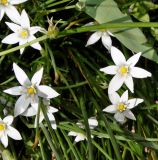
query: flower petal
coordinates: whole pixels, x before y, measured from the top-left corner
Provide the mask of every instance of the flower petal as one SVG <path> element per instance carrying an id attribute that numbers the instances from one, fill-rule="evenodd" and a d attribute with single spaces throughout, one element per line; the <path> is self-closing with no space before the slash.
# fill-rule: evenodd
<path id="1" fill-rule="evenodd" d="M 108 95 L 111 102 L 111 103 L 115 105 L 119 103 L 120 101 L 120 97 L 118 93 L 117 92 L 113 92 L 113 93 Z"/>
<path id="2" fill-rule="evenodd" d="M 32 46 L 31 47 L 35 48 L 33 49 L 41 50 L 42 49 L 40 44 L 38 42 L 30 45 Z M 32 35 L 31 35 L 28 40 L 28 42 L 29 42 L 36 39 L 36 37 Z"/>
<path id="3" fill-rule="evenodd" d="M 21 114 L 25 111 L 26 111 L 26 110 L 28 107 L 30 103 L 30 97 L 29 97 L 26 95 L 22 95 L 22 97 L 21 95 L 15 104 L 14 115 L 15 117 Z"/>
<path id="4" fill-rule="evenodd" d="M 3 122 L 7 124 L 7 125 L 11 125 L 13 121 L 13 116 L 10 115 L 6 117 L 3 119 Z"/>
<path id="5" fill-rule="evenodd" d="M 126 90 L 122 95 L 120 99 L 120 102 L 127 102 L 128 100 L 128 90 Z"/>
<path id="6" fill-rule="evenodd" d="M 127 64 L 133 67 L 134 66 L 135 66 L 139 59 L 141 55 L 141 52 L 140 52 L 136 54 L 131 57 L 127 60 Z"/>
<path id="7" fill-rule="evenodd" d="M 13 95 L 22 95 L 24 92 L 25 88 L 22 86 L 15 86 L 17 87 L 13 87 L 5 90 L 3 92 Z"/>
<path id="8" fill-rule="evenodd" d="M 81 134 L 77 135 L 77 137 L 75 138 L 75 142 L 77 142 L 82 141 L 86 139 L 86 136 L 82 134 Z"/>
<path id="9" fill-rule="evenodd" d="M 27 41 L 25 38 L 24 40 L 20 39 L 19 44 L 20 45 L 22 45 L 28 42 Z M 21 48 L 20 50 L 20 54 L 22 54 L 25 48 Z"/>
<path id="10" fill-rule="evenodd" d="M 16 77 L 19 82 L 22 86 L 30 86 L 31 84 L 31 83 L 28 77 L 24 71 L 15 63 L 13 63 L 13 69 Z"/>
<path id="11" fill-rule="evenodd" d="M 77 132 L 71 131 L 67 134 L 70 136 L 77 136 L 79 134 Z"/>
<path id="12" fill-rule="evenodd" d="M 17 131 L 19 130 L 17 130 L 11 126 L 8 126 L 7 131 L 8 136 L 15 140 L 21 140 L 22 138 L 19 132 Z"/>
<path id="13" fill-rule="evenodd" d="M 108 90 L 108 94 L 111 94 L 119 89 L 123 84 L 125 80 L 125 76 L 121 76 L 118 74 L 116 74 L 112 79 L 109 84 Z"/>
<path id="14" fill-rule="evenodd" d="M 2 43 L 9 44 L 13 44 L 18 43 L 20 39 L 19 38 L 16 33 L 11 33 L 13 34 L 10 34 L 3 39 L 2 42 Z"/>
<path id="15" fill-rule="evenodd" d="M 18 25 L 14 23 L 6 22 L 5 22 L 8 27 L 14 32 L 16 32 L 21 29 L 21 26 Z"/>
<path id="16" fill-rule="evenodd" d="M 131 77 L 138 78 L 142 78 L 151 77 L 151 73 L 141 68 L 137 67 L 131 67 L 130 74 L 133 76 Z"/>
<path id="17" fill-rule="evenodd" d="M 51 113 L 59 112 L 58 111 L 58 109 L 51 106 L 48 107 L 48 112 Z"/>
<path id="18" fill-rule="evenodd" d="M 21 15 L 21 22 L 20 23 L 22 27 L 26 28 L 30 28 L 30 21 L 28 15 L 24 9 L 23 8 Z"/>
<path id="19" fill-rule="evenodd" d="M 34 27 L 30 27 L 30 34 L 33 35 L 42 29 L 40 28 L 42 27 L 36 26 L 32 26 Z"/>
<path id="20" fill-rule="evenodd" d="M 95 117 L 92 117 L 88 119 L 88 121 L 90 129 L 94 129 L 97 125 L 98 127 L 98 122 Z"/>
<path id="21" fill-rule="evenodd" d="M 1 141 L 5 148 L 8 146 L 8 138 L 6 134 L 5 134 L 0 138 L 1 140 Z"/>
<path id="22" fill-rule="evenodd" d="M 111 55 L 113 60 L 116 65 L 121 65 L 126 63 L 126 60 L 123 54 L 120 50 L 113 46 L 111 48 Z"/>
<path id="23" fill-rule="evenodd" d="M 98 32 L 94 32 L 89 38 L 87 42 L 86 47 L 95 43 L 101 38 L 102 32 L 96 31 Z"/>
<path id="24" fill-rule="evenodd" d="M 144 100 L 139 98 L 136 98 L 128 100 L 127 104 L 128 102 L 128 104 L 127 108 L 130 109 L 134 108 L 136 106 L 144 101 Z"/>
<path id="25" fill-rule="evenodd" d="M 117 112 L 117 108 L 116 105 L 110 105 L 104 109 L 102 110 L 105 112 L 112 113 L 116 113 Z"/>
<path id="26" fill-rule="evenodd" d="M 103 32 L 101 39 L 104 46 L 107 50 L 110 50 L 112 46 L 112 42 L 111 38 L 107 32 Z"/>
<path id="27" fill-rule="evenodd" d="M 131 92 L 134 93 L 134 87 L 132 75 L 131 77 L 130 75 L 126 77 L 125 82 L 126 85 Z"/>
<path id="28" fill-rule="evenodd" d="M 125 122 L 125 118 L 123 114 L 124 113 L 117 112 L 114 116 L 114 117 L 118 122 L 123 123 Z"/>
<path id="29" fill-rule="evenodd" d="M 43 74 L 43 67 L 35 73 L 32 78 L 31 81 L 32 84 L 39 85 L 41 81 Z"/>
<path id="30" fill-rule="evenodd" d="M 125 110 L 123 113 L 125 117 L 130 118 L 128 119 L 136 120 L 136 119 L 133 113 L 129 110 Z"/>
<path id="31" fill-rule="evenodd" d="M 5 12 L 4 11 L 2 8 L 0 11 L 0 21 L 1 21 L 3 17 Z"/>
<path id="32" fill-rule="evenodd" d="M 113 75 L 117 74 L 117 71 L 118 67 L 113 65 L 111 66 L 105 67 L 100 69 L 100 71 L 104 72 L 104 73 Z"/>
<path id="33" fill-rule="evenodd" d="M 28 1 L 26 0 L 11 0 L 10 3 L 10 4 L 14 5 L 22 3 Z"/>
<path id="34" fill-rule="evenodd" d="M 20 23 L 20 15 L 17 9 L 15 9 L 17 8 L 11 5 L 7 5 L 9 6 L 5 7 L 5 11 L 7 15 L 11 20 L 12 21 L 18 24 Z"/>
<path id="35" fill-rule="evenodd" d="M 41 85 L 37 87 L 38 91 L 38 95 L 41 97 L 51 99 L 49 98 L 54 98 L 60 95 L 55 91 L 55 90 L 48 86 L 44 85 Z"/>

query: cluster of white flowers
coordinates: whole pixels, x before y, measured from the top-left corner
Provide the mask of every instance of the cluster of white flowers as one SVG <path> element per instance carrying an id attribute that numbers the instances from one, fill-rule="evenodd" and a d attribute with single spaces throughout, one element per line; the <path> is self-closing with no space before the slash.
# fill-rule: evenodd
<path id="1" fill-rule="evenodd" d="M 114 36 L 110 31 L 106 31 L 104 30 L 102 31 L 97 31 L 91 35 L 87 42 L 86 46 L 96 43 L 101 37 L 102 41 L 102 42 L 105 47 L 110 52 L 113 62 L 114 60 L 115 65 L 108 66 L 100 69 L 100 71 L 104 72 L 106 74 L 115 75 L 110 82 L 108 88 L 108 95 L 112 105 L 111 105 L 107 107 L 103 110 L 104 112 L 115 113 L 114 117 L 118 122 L 123 123 L 126 121 L 125 117 L 129 118 L 130 119 L 136 120 L 135 116 L 133 114 L 130 110 L 131 109 L 139 104 L 143 102 L 143 99 L 137 98 L 133 98 L 135 99 L 128 100 L 128 91 L 126 91 L 122 94 L 121 99 L 117 92 L 115 91 L 118 91 L 124 83 L 131 92 L 134 93 L 134 88 L 133 77 L 136 78 L 142 78 L 151 77 L 151 73 L 141 68 L 135 66 L 139 59 L 141 55 L 141 53 L 139 53 L 135 54 L 126 61 L 126 59 L 122 52 L 118 49 L 116 47 L 112 46 L 112 41 L 110 37 L 110 35 Z"/>

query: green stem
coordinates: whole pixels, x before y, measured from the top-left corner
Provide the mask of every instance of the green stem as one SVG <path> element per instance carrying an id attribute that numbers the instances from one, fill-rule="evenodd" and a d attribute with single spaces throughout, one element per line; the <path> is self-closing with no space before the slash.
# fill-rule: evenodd
<path id="1" fill-rule="evenodd" d="M 44 151 L 43 145 L 41 139 L 41 137 L 39 137 L 39 143 L 41 152 L 42 160 L 46 160 L 47 158 Z"/>
<path id="2" fill-rule="evenodd" d="M 65 0 L 61 1 L 58 1 L 54 3 L 48 5 L 47 8 L 50 7 L 52 7 L 63 3 L 71 1 L 72 0 Z"/>
<path id="3" fill-rule="evenodd" d="M 66 30 L 59 32 L 59 34 L 57 38 L 65 37 L 65 36 L 74 34 L 79 33 L 91 31 L 96 30 L 104 29 L 121 28 L 130 28 L 147 27 L 158 27 L 158 23 L 154 22 L 130 22 L 128 23 L 108 23 L 97 25 L 90 26 L 80 27 L 74 29 Z M 45 36 L 42 36 L 34 40 L 19 46 L 9 49 L 5 51 L 0 52 L 0 56 L 2 56 L 16 51 L 21 49 L 22 48 L 29 46 L 33 44 L 50 38 L 51 37 L 47 35 L 43 35 Z"/>
<path id="4" fill-rule="evenodd" d="M 94 158 L 93 153 L 93 149 L 91 137 L 91 134 L 88 122 L 88 118 L 86 109 L 84 104 L 84 100 L 83 97 L 80 97 L 80 104 L 82 112 L 84 119 L 85 127 L 88 141 L 87 139 L 88 143 L 89 153 L 89 160 L 93 160 Z"/>

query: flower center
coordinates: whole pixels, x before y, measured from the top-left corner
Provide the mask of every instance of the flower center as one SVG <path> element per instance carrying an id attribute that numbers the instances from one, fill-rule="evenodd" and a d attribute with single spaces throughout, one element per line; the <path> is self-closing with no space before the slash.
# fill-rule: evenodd
<path id="1" fill-rule="evenodd" d="M 29 33 L 27 29 L 23 29 L 20 33 L 20 36 L 25 39 L 26 38 L 28 37 Z"/>
<path id="2" fill-rule="evenodd" d="M 126 106 L 124 103 L 120 103 L 117 105 L 117 109 L 121 112 L 125 111 L 127 107 Z"/>
<path id="3" fill-rule="evenodd" d="M 8 0 L 1 0 L 1 4 L 3 5 L 7 5 L 8 4 Z"/>
<path id="4" fill-rule="evenodd" d="M 4 123 L 0 123 L 0 131 L 4 131 L 6 127 Z"/>
<path id="5" fill-rule="evenodd" d="M 128 71 L 128 66 L 121 66 L 119 70 L 120 74 L 123 75 L 127 74 L 129 70 Z"/>
<path id="6" fill-rule="evenodd" d="M 36 89 L 32 86 L 28 88 L 27 87 L 27 92 L 29 95 L 36 94 Z"/>

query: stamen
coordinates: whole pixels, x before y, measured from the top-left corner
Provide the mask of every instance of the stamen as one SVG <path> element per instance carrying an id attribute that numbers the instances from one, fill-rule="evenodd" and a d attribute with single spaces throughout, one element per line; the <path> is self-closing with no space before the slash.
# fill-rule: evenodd
<path id="1" fill-rule="evenodd" d="M 1 4 L 3 5 L 7 5 L 8 4 L 8 0 L 1 0 Z"/>
<path id="2" fill-rule="evenodd" d="M 126 75 L 124 74 L 128 73 L 128 66 L 121 66 L 119 70 L 119 71 L 121 75 Z"/>
<path id="3" fill-rule="evenodd" d="M 117 105 L 117 109 L 121 112 L 125 111 L 127 107 L 126 106 L 124 103 L 120 103 Z"/>
<path id="4" fill-rule="evenodd" d="M 25 39 L 26 38 L 27 38 L 29 34 L 28 31 L 29 30 L 24 29 L 20 32 L 20 36 Z"/>
<path id="5" fill-rule="evenodd" d="M 4 123 L 0 123 L 0 131 L 4 131 L 6 127 Z"/>
<path id="6" fill-rule="evenodd" d="M 31 95 L 34 94 L 36 94 L 36 89 L 32 86 L 28 88 L 27 89 L 27 93 Z"/>

